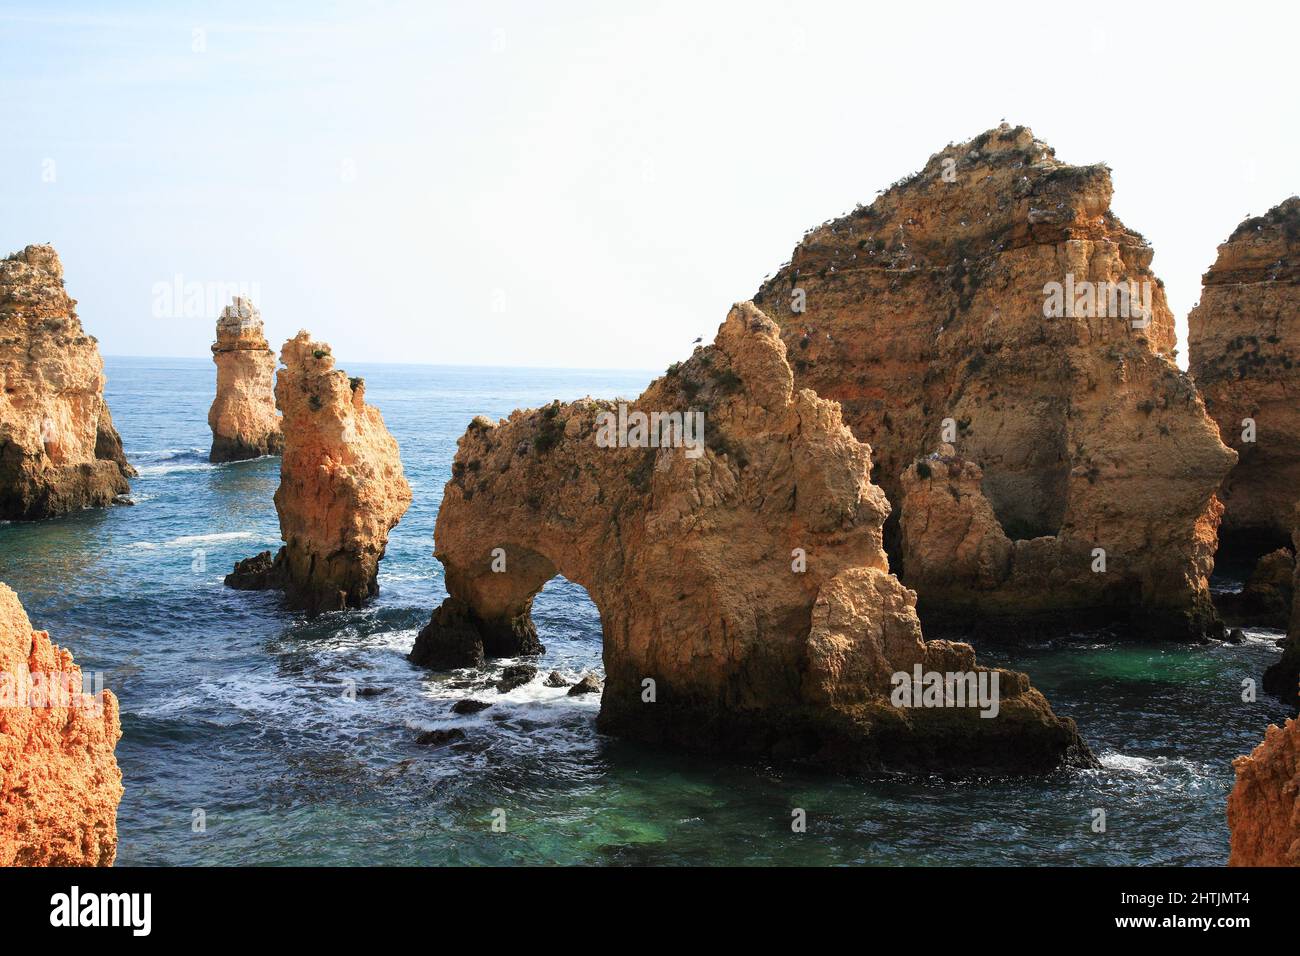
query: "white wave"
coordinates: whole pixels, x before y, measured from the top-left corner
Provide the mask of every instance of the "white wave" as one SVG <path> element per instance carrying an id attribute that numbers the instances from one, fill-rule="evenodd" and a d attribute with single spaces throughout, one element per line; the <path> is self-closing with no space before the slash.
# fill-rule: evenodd
<path id="1" fill-rule="evenodd" d="M 278 544 L 280 539 L 248 531 L 242 531 L 180 536 L 163 542 L 133 542 L 132 546 L 139 549 L 154 550 L 173 547 L 182 548 L 228 541 L 245 540 L 254 540 L 269 544 Z"/>

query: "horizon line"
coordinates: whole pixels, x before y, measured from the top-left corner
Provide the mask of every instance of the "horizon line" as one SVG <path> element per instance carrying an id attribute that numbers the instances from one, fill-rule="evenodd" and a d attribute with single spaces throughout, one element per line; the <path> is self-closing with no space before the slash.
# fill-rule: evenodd
<path id="1" fill-rule="evenodd" d="M 663 374 L 663 370 L 654 370 L 645 368 L 594 366 L 539 366 L 502 364 L 492 365 L 461 363 L 403 362 L 367 360 L 362 359 L 354 363 L 350 359 L 348 364 L 360 364 L 415 367 L 477 369 L 512 369 L 538 371 L 614 372 Z M 145 355 L 100 353 L 103 358 L 128 359 L 172 360 L 211 361 L 211 356 L 157 355 Z M 280 366 L 277 357 L 277 372 Z"/>

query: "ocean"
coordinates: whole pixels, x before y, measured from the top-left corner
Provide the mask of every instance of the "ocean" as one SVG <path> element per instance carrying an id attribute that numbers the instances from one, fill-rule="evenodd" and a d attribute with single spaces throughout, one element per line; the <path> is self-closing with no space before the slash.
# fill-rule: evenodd
<path id="1" fill-rule="evenodd" d="M 390 538 L 377 600 L 367 608 L 310 618 L 282 609 L 277 594 L 229 591 L 221 581 L 236 560 L 279 545 L 274 505 L 279 459 L 211 466 L 206 418 L 216 375 L 208 359 L 107 358 L 107 397 L 129 457 L 141 473 L 132 483 L 135 505 L 36 523 L 0 524 L 0 579 L 17 591 L 34 623 L 103 678 L 121 701 L 123 737 L 116 751 L 126 787 L 118 817 L 119 865 L 579 864 L 1196 865 L 1227 862 L 1225 804 L 1232 782 L 1231 758 L 1250 751 L 1285 710 L 1269 697 L 1243 703 L 1241 686 L 1278 657 L 1277 631 L 1248 630 L 1243 644 L 1184 647 L 1066 632 L 1027 647 L 1013 640 L 979 645 L 980 661 L 1026 670 L 1059 714 L 1073 716 L 1104 767 L 1035 779 L 835 778 L 757 761 L 683 756 L 603 737 L 594 730 L 599 701 L 542 686 L 540 677 L 555 668 L 571 678 L 601 669 L 601 630 L 596 610 L 581 587 L 557 577 L 536 599 L 533 616 L 546 649 L 538 680 L 503 695 L 483 685 L 489 675 L 423 672 L 404 660 L 417 631 L 445 596 L 441 567 L 433 556 L 432 529 L 458 437 L 476 413 L 496 418 L 558 398 L 636 396 L 653 373 L 341 364 L 367 380 L 367 394 L 398 441 L 415 502 Z M 456 727 L 465 739 L 433 749 L 415 742 L 422 731 Z M 449 707 L 469 695 L 494 705 L 472 717 L 453 716 Z M 806 813 L 806 832 L 792 832 L 792 813 Z"/>

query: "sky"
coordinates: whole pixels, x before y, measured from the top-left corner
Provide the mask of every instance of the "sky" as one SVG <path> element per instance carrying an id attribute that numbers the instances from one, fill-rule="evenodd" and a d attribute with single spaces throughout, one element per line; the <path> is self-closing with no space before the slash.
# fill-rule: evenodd
<path id="1" fill-rule="evenodd" d="M 655 369 L 688 355 L 697 335 L 710 340 L 732 303 L 749 298 L 810 227 L 841 214 L 922 166 L 933 153 L 1005 121 L 1028 126 L 1066 162 L 1112 167 L 1115 214 L 1150 240 L 1186 352 L 1186 318 L 1217 247 L 1241 220 L 1300 192 L 1300 149 L 1295 4 L 808 2 L 570 3 L 0 3 L 0 256 L 40 241 L 56 245 L 83 324 L 109 355 L 208 356 L 216 315 L 231 291 L 248 293 L 261 309 L 273 347 L 303 328 L 331 343 L 339 361 Z"/>

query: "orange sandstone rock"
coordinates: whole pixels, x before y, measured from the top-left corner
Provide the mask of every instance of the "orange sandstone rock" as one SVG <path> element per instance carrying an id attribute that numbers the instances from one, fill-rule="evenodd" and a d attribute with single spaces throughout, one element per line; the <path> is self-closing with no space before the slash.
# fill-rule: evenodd
<path id="1" fill-rule="evenodd" d="M 276 359 L 266 340 L 260 313 L 248 299 L 236 297 L 218 319 L 216 337 L 212 350 L 217 372 L 216 395 L 207 417 L 214 436 L 209 460 L 216 462 L 235 461 L 282 453 L 284 443 L 280 416 L 275 407 L 274 384 Z"/>
<path id="2" fill-rule="evenodd" d="M 1268 540 L 1290 536 L 1292 512 L 1300 482 L 1300 197 L 1291 197 L 1262 217 L 1245 220 L 1218 249 L 1218 258 L 1203 278 L 1202 299 L 1189 315 L 1189 367 L 1224 440 L 1241 455 L 1220 492 L 1225 505 L 1224 532 L 1262 534 Z"/>
<path id="3" fill-rule="evenodd" d="M 692 749 L 734 749 L 809 760 L 835 767 L 1039 771 L 1093 760 L 1071 720 L 1058 718 L 1023 674 L 979 668 L 969 645 L 923 640 L 913 594 L 890 573 L 881 535 L 890 504 L 870 479 L 872 450 L 845 427 L 838 404 L 796 386 L 777 327 L 749 302 L 733 308 L 714 340 L 627 403 L 583 399 L 515 413 L 498 423 L 477 417 L 462 436 L 438 516 L 435 540 L 450 596 L 419 636 L 410 659 L 437 668 L 472 665 L 485 657 L 542 652 L 529 614 L 534 595 L 557 573 L 584 586 L 601 613 L 606 677 L 598 726 L 605 732 Z M 1001 683 L 998 716 L 982 717 L 971 707 L 915 707 L 893 702 L 894 675 L 922 671 L 963 672 Z"/>
<path id="4" fill-rule="evenodd" d="M 113 863 L 117 848 L 116 811 L 124 789 L 113 750 L 121 736 L 118 704 L 112 692 L 82 695 L 82 674 L 68 651 L 51 644 L 48 633 L 34 630 L 14 592 L 0 583 L 0 866 L 107 866 Z"/>
<path id="5" fill-rule="evenodd" d="M 40 519 L 85 508 L 106 506 L 130 490 L 127 478 L 136 473 L 127 461 L 103 394 L 103 363 L 95 339 L 84 332 L 63 283 L 63 268 L 55 250 L 48 245 L 33 245 L 0 261 L 0 520 Z"/>
<path id="6" fill-rule="evenodd" d="M 1106 166 L 1067 166 L 1027 129 L 1003 126 L 933 156 L 923 170 L 848 215 L 810 231 L 754 298 L 781 326 L 799 384 L 841 403 L 847 424 L 875 451 L 877 480 L 901 514 L 903 543 L 893 527 L 886 529 L 891 553 L 904 556 L 899 573 L 918 590 L 923 617 L 1026 619 L 1027 615 L 1136 617 L 1146 633 L 1191 639 L 1222 632 L 1207 590 L 1216 541 L 1216 489 L 1234 461 L 1190 381 L 1173 362 L 1176 330 L 1162 287 L 1151 271 L 1152 248 L 1110 212 L 1111 182 Z M 947 442 L 954 446 L 962 465 L 944 471 L 940 488 L 904 475 L 913 462 Z M 947 579 L 933 561 L 914 569 L 907 555 L 958 561 Z M 937 499 L 950 479 L 965 501 L 955 512 Z M 1090 570 L 1095 547 L 1108 553 L 1105 574 Z"/>
<path id="7" fill-rule="evenodd" d="M 225 583 L 242 589 L 283 588 L 290 605 L 312 611 L 324 611 L 359 605 L 378 592 L 378 564 L 385 551 L 388 534 L 409 507 L 413 496 L 404 475 L 397 444 L 388 431 L 379 410 L 364 402 L 365 382 L 336 369 L 330 348 L 303 331 L 284 344 L 276 387 L 277 406 L 283 414 L 284 445 L 280 481 L 275 497 L 284 544 L 273 563 L 256 558 L 240 563 Z"/>
<path id="8" fill-rule="evenodd" d="M 1287 720 L 1285 727 L 1269 726 L 1264 739 L 1250 755 L 1238 757 L 1233 762 L 1237 782 L 1228 799 L 1227 814 L 1230 831 L 1230 866 L 1300 866 L 1300 720 Z"/>

